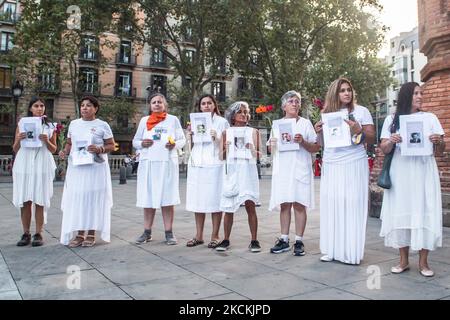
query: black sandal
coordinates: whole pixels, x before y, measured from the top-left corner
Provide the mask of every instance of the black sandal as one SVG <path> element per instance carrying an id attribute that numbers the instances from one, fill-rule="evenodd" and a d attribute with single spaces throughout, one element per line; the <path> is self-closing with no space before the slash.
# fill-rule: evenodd
<path id="1" fill-rule="evenodd" d="M 196 238 L 192 238 L 194 239 L 189 240 L 186 245 L 188 247 L 194 247 L 198 245 L 204 244 L 204 241 L 202 240 L 197 240 Z"/>

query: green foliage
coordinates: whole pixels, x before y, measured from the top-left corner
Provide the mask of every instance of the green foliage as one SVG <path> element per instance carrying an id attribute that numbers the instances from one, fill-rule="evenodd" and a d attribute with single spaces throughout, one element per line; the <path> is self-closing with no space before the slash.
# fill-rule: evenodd
<path id="1" fill-rule="evenodd" d="M 24 83 L 27 90 L 32 93 L 38 93 L 41 85 L 37 80 L 39 75 L 55 75 L 58 85 L 63 81 L 69 82 L 74 104 L 75 112 L 78 116 L 78 100 L 81 94 L 78 89 L 79 77 L 79 62 L 78 57 L 84 44 L 83 39 L 87 34 L 96 39 L 101 38 L 105 32 L 120 31 L 120 27 L 125 23 L 123 17 L 131 17 L 133 12 L 131 3 L 117 0 L 62 0 L 58 1 L 44 0 L 39 1 L 31 0 L 22 0 L 21 4 L 23 9 L 20 20 L 16 26 L 14 41 L 15 46 L 5 58 L 6 62 L 15 69 L 16 77 Z M 93 67 L 102 70 L 107 63 L 106 59 L 100 54 L 104 48 L 115 48 L 116 44 L 102 37 L 102 41 L 98 41 L 91 47 L 98 52 L 98 58 Z M 81 11 L 81 29 L 68 29 L 67 24 L 69 16 L 67 9 L 71 4 L 79 7 Z"/>
<path id="2" fill-rule="evenodd" d="M 204 87 L 215 79 L 225 79 L 231 76 L 233 72 L 227 60 L 223 65 L 222 60 L 226 59 L 233 45 L 232 39 L 233 35 L 229 32 L 233 23 L 230 13 L 232 7 L 229 1 L 206 0 L 200 1 L 172 0 L 137 0 L 145 14 L 145 29 L 141 31 L 143 43 L 148 43 L 150 47 L 162 50 L 167 58 L 170 66 L 176 70 L 176 77 L 190 80 L 185 91 L 189 92 L 190 98 L 188 105 L 190 110 L 194 110 L 195 100 L 202 92 Z M 193 54 L 189 56 L 187 50 L 191 50 Z"/>
<path id="3" fill-rule="evenodd" d="M 377 91 L 386 87 L 391 82 L 387 65 L 386 67 L 376 59 L 376 54 L 382 43 L 386 28 L 378 24 L 369 11 L 382 9 L 378 1 L 324 0 L 307 1 L 301 0 L 279 1 L 273 0 L 247 1 L 236 1 L 234 8 L 235 27 L 232 32 L 235 36 L 235 49 L 232 54 L 235 67 L 246 77 L 257 77 L 264 80 L 264 94 L 271 103 L 278 103 L 282 94 L 289 90 L 298 90 L 309 100 L 316 96 L 324 97 L 328 86 L 333 80 L 342 75 L 349 77 L 360 93 L 359 102 L 367 104 L 372 101 Z M 242 10 L 246 5 L 248 10 Z"/>
<path id="4" fill-rule="evenodd" d="M 137 111 L 136 105 L 132 103 L 132 101 L 126 98 L 114 97 L 114 98 L 102 100 L 100 104 L 100 109 L 98 112 L 97 117 L 109 123 L 113 123 L 120 117 L 126 116 L 131 119 L 133 118 Z"/>

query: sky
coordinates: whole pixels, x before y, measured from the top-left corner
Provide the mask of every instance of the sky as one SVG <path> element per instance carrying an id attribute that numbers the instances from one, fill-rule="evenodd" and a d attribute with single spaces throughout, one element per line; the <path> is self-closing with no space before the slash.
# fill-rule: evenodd
<path id="1" fill-rule="evenodd" d="M 418 23 L 417 0 L 378 0 L 384 8 L 381 14 L 377 15 L 380 22 L 391 28 L 387 33 L 385 40 L 385 44 L 378 54 L 379 57 L 383 57 L 389 54 L 389 39 L 399 35 L 402 32 L 411 31 Z"/>

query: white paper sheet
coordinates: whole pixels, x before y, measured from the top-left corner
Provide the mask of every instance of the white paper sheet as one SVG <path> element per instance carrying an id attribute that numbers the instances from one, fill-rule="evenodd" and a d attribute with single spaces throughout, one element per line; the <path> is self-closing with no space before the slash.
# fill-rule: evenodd
<path id="1" fill-rule="evenodd" d="M 280 119 L 273 122 L 273 129 L 274 135 L 277 139 L 278 143 L 278 151 L 282 152 L 287 151 L 300 150 L 300 145 L 294 141 L 294 137 L 299 132 L 296 132 L 296 119 Z"/>
<path id="2" fill-rule="evenodd" d="M 196 143 L 213 142 L 211 137 L 210 132 L 212 128 L 212 123 L 211 114 L 208 112 L 203 112 L 201 113 L 191 113 L 190 116 L 191 125 L 191 129 L 193 133 L 193 142 Z"/>
<path id="3" fill-rule="evenodd" d="M 429 139 L 429 136 L 432 134 L 431 129 L 431 124 L 427 118 L 420 115 L 402 115 L 399 117 L 400 123 L 400 128 L 399 132 L 402 138 L 402 143 L 400 143 L 401 151 L 401 156 L 427 156 L 433 154 L 433 147 L 432 143 Z"/>
<path id="4" fill-rule="evenodd" d="M 333 148 L 351 146 L 351 137 L 350 128 L 348 124 L 343 120 L 348 120 L 348 112 L 344 111 L 338 111 L 340 112 L 324 113 L 322 114 L 323 130 L 325 148 Z"/>
<path id="5" fill-rule="evenodd" d="M 18 126 L 21 133 L 25 132 L 27 136 L 25 139 L 21 140 L 21 147 L 28 148 L 34 148 L 42 146 L 42 142 L 39 138 L 39 135 L 43 133 L 42 120 L 40 117 L 23 117 L 19 122 Z"/>
<path id="6" fill-rule="evenodd" d="M 94 163 L 94 155 L 87 150 L 88 146 L 92 144 L 92 134 L 87 134 L 78 136 L 72 138 L 72 149 L 71 153 L 72 159 L 72 164 L 76 166 L 81 165 L 86 165 Z"/>
<path id="7" fill-rule="evenodd" d="M 253 144 L 252 134 L 253 130 L 252 128 L 242 127 L 233 127 L 227 129 L 226 134 L 227 140 L 230 144 L 228 150 L 228 159 L 251 159 L 252 155 L 250 149 L 246 148 L 246 144 L 249 143 Z"/>

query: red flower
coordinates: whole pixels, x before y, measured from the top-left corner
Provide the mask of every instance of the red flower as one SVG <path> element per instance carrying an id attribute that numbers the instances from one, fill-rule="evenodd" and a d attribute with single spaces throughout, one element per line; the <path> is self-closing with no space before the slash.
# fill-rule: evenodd
<path id="1" fill-rule="evenodd" d="M 268 105 L 267 108 L 268 113 L 269 112 L 273 110 L 273 105 Z"/>
<path id="2" fill-rule="evenodd" d="M 313 101 L 314 105 L 318 107 L 321 110 L 323 108 L 324 104 L 323 100 L 319 98 L 315 98 Z"/>

